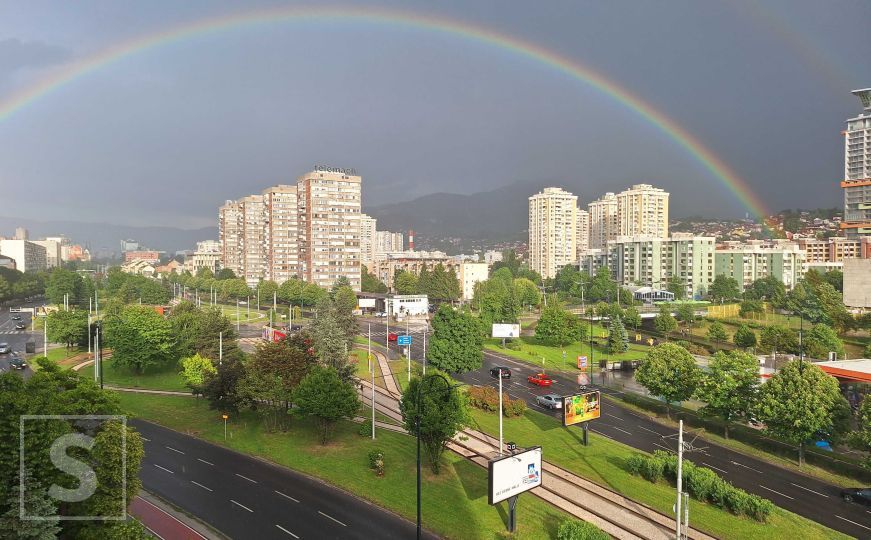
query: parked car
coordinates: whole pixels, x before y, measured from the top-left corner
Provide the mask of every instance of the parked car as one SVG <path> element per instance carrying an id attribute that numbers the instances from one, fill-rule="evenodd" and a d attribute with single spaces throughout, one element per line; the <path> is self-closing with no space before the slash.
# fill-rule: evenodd
<path id="1" fill-rule="evenodd" d="M 9 360 L 9 362 L 11 369 L 21 370 L 25 369 L 27 366 L 23 359 L 19 357 L 14 357 Z"/>
<path id="2" fill-rule="evenodd" d="M 554 410 L 555 409 L 562 409 L 563 401 L 563 397 L 556 394 L 549 394 L 545 395 L 536 397 L 536 402 L 540 405 L 547 408 Z"/>
<path id="3" fill-rule="evenodd" d="M 388 342 L 396 342 L 398 337 L 396 333 L 389 333 L 388 336 Z"/>
<path id="4" fill-rule="evenodd" d="M 11 353 L 11 348 L 8 343 L 3 342 L 5 343 L 0 343 L 0 354 L 6 354 Z"/>
<path id="5" fill-rule="evenodd" d="M 495 378 L 499 378 L 499 371 L 501 368 L 501 375 L 502 379 L 511 379 L 511 371 L 509 368 L 501 366 L 495 366 L 489 370 L 490 375 Z"/>
<path id="6" fill-rule="evenodd" d="M 26 324 L 22 323 L 19 323 L 15 325 L 15 329 L 18 330 L 23 330 L 27 328 Z"/>
<path id="7" fill-rule="evenodd" d="M 386 312 L 376 312 L 375 315 L 376 317 L 381 318 L 385 317 L 387 316 Z"/>
<path id="8" fill-rule="evenodd" d="M 528 376 L 527 381 L 532 384 L 540 386 L 552 386 L 553 381 L 550 377 L 543 373 L 536 373 L 538 374 Z"/>
<path id="9" fill-rule="evenodd" d="M 871 488 L 846 488 L 841 491 L 841 496 L 845 502 L 855 502 L 867 505 L 871 505 Z"/>

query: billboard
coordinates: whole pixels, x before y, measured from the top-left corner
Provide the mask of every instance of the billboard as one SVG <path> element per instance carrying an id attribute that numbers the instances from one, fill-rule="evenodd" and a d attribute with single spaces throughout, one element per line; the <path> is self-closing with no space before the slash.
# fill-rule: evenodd
<path id="1" fill-rule="evenodd" d="M 374 298 L 370 299 L 366 298 L 359 298 L 358 301 L 358 307 L 362 309 L 365 308 L 376 308 L 376 301 Z"/>
<path id="2" fill-rule="evenodd" d="M 591 392 L 564 397 L 563 412 L 563 422 L 564 426 L 569 426 L 600 418 L 600 391 Z"/>
<path id="3" fill-rule="evenodd" d="M 502 324 L 494 323 L 492 326 L 492 338 L 515 338 L 520 337 L 520 324 Z"/>
<path id="4" fill-rule="evenodd" d="M 541 447 L 533 447 L 522 452 L 493 460 L 488 463 L 489 483 L 488 500 L 489 504 L 493 505 L 541 485 L 542 481 L 542 454 Z"/>

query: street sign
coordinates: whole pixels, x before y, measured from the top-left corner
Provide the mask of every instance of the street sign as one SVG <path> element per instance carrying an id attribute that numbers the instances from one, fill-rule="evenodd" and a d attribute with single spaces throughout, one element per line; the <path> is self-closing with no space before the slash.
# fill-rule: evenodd
<path id="1" fill-rule="evenodd" d="M 400 345 L 409 345 L 409 347 L 412 343 L 412 336 L 408 335 L 399 335 L 401 336 L 397 336 L 397 344 Z"/>
<path id="2" fill-rule="evenodd" d="M 642 338 L 641 334 L 636 334 L 635 336 L 635 340 L 636 342 L 640 342 Z"/>
<path id="3" fill-rule="evenodd" d="M 578 359 L 578 368 L 580 369 L 584 369 L 587 367 L 587 363 L 588 359 L 587 356 L 578 356 L 577 361 Z"/>
<path id="4" fill-rule="evenodd" d="M 585 386 L 590 383 L 589 382 L 587 375 L 582 373 L 583 374 L 578 374 L 577 379 L 577 384 L 581 386 Z"/>

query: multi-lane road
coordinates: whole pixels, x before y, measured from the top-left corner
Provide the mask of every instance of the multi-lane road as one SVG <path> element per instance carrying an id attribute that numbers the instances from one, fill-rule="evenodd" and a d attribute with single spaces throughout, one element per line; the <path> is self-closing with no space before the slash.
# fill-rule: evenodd
<path id="1" fill-rule="evenodd" d="M 871 509 L 855 504 L 846 503 L 840 497 L 840 488 L 824 482 L 699 439 L 695 444 L 702 449 L 687 455 L 688 459 L 714 470 L 737 487 L 766 498 L 783 508 L 818 522 L 838 531 L 859 538 L 871 538 Z M 658 449 L 671 450 L 676 449 L 675 430 L 606 400 L 603 404 L 601 418 L 591 423 L 591 431 L 641 450 L 651 452 Z M 551 388 L 540 388 L 526 382 L 526 376 L 541 371 L 538 367 L 492 351 L 485 351 L 483 365 L 480 370 L 459 375 L 457 379 L 470 384 L 498 386 L 498 381 L 489 374 L 490 367 L 503 366 L 512 369 L 512 378 L 504 383 L 504 390 L 514 397 L 523 398 L 530 407 L 546 414 L 560 415 L 537 404 L 536 396 L 551 393 L 566 395 L 578 392 L 577 382 L 553 374 L 554 384 Z M 361 326 L 365 332 L 371 322 L 373 340 L 383 345 L 386 339 L 385 326 L 379 321 L 366 321 Z M 411 354 L 413 360 L 422 359 L 422 334 L 412 329 L 413 342 Z M 620 394 L 618 392 L 602 388 L 603 394 Z M 396 344 L 391 344 L 391 349 L 400 351 Z M 404 326 L 396 333 L 404 334 Z M 505 437 L 510 440 L 510 431 Z"/>
<path id="2" fill-rule="evenodd" d="M 13 351 L 11 354 L 0 354 L 0 372 L 6 372 L 10 370 L 9 361 L 14 355 L 24 358 L 26 343 L 31 341 L 35 342 L 36 350 L 41 352 L 43 345 L 43 333 L 32 331 L 31 313 L 27 312 L 15 313 L 9 311 L 9 306 L 2 306 L 0 310 L 0 343 L 7 343 Z M 17 323 L 26 323 L 26 329 L 20 330 L 15 328 Z M 29 304 L 13 305 L 12 308 L 23 307 L 32 307 L 36 304 Z M 32 373 L 28 367 L 24 372 L 25 377 Z M 22 320 L 13 320 L 12 316 L 20 316 Z"/>

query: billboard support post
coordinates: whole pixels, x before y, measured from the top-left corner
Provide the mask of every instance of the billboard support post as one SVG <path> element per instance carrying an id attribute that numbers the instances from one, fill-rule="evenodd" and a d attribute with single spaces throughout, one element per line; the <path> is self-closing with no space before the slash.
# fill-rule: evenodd
<path id="1" fill-rule="evenodd" d="M 583 432 L 583 445 L 588 447 L 589 443 L 588 438 L 589 426 L 589 422 L 585 422 L 582 424 Z"/>
<path id="2" fill-rule="evenodd" d="M 508 531 L 513 533 L 516 528 L 516 510 L 517 502 L 519 495 L 512 496 L 508 500 L 509 512 L 509 516 Z"/>

